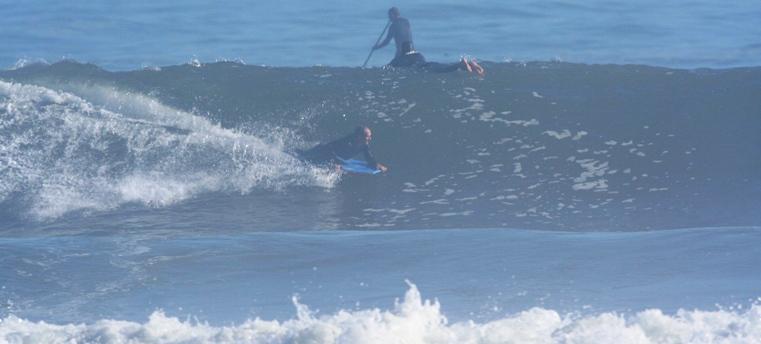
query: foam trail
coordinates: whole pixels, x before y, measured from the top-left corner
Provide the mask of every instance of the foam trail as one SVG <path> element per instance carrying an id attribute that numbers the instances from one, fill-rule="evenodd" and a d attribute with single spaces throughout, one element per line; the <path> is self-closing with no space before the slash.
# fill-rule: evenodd
<path id="1" fill-rule="evenodd" d="M 670 316 L 655 308 L 629 316 L 609 313 L 587 316 L 561 315 L 553 310 L 534 308 L 487 323 L 477 323 L 472 321 L 449 324 L 437 301 L 423 300 L 415 285 L 411 284 L 402 302 L 396 302 L 392 310 L 369 309 L 352 311 L 342 310 L 334 314 L 317 316 L 294 298 L 298 317 L 285 321 L 250 319 L 238 325 L 219 327 L 192 321 L 183 321 L 159 311 L 154 312 L 145 323 L 102 319 L 92 324 L 73 324 L 59 325 L 31 321 L 10 316 L 0 320 L 0 340 L 10 343 L 42 342 L 57 343 L 81 342 L 94 343 L 238 343 L 242 342 L 263 343 L 759 343 L 761 336 L 761 307 L 755 305 L 744 311 L 680 311 Z"/>
<path id="2" fill-rule="evenodd" d="M 335 183 L 336 175 L 302 163 L 284 152 L 282 144 L 271 144 L 257 137 L 216 125 L 201 117 L 171 108 L 149 97 L 99 86 L 77 86 L 77 90 L 94 101 L 88 101 L 74 94 L 41 87 L 0 81 L 0 177 L 0 202 L 18 204 L 36 219 L 55 218 L 74 210 L 98 210 L 111 209 L 127 202 L 139 202 L 153 206 L 163 206 L 187 199 L 199 193 L 216 191 L 246 193 L 255 188 L 281 189 L 291 185 L 311 185 L 330 187 Z"/>

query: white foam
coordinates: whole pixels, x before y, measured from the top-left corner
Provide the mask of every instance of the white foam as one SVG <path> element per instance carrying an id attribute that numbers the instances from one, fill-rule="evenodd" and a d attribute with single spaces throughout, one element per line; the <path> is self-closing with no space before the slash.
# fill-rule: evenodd
<path id="1" fill-rule="evenodd" d="M 571 139 L 577 141 L 589 134 L 585 131 L 579 131 L 574 134 L 568 129 L 564 129 L 560 132 L 551 130 L 544 131 L 543 134 L 553 137 L 559 140 L 562 140 L 570 137 Z"/>
<path id="2" fill-rule="evenodd" d="M 493 111 L 488 111 L 480 114 L 478 120 L 485 122 L 499 122 L 503 123 L 509 127 L 514 125 L 521 126 L 525 127 L 538 125 L 539 121 L 535 119 L 525 120 L 508 120 L 503 118 L 497 117 L 497 113 Z M 503 111 L 502 114 L 506 114 Z M 496 144 L 502 144 L 503 142 Z M 458 116 L 454 118 L 459 118 Z"/>
<path id="3" fill-rule="evenodd" d="M 573 179 L 575 184 L 571 187 L 575 190 L 606 190 L 608 186 L 606 179 L 588 180 L 590 179 L 604 176 L 610 168 L 608 162 L 602 162 L 592 159 L 580 159 L 576 161 L 584 171 L 577 177 Z"/>
<path id="4" fill-rule="evenodd" d="M 567 129 L 565 129 L 561 132 L 554 131 L 552 130 L 544 131 L 543 134 L 553 137 L 560 140 L 567 138 L 572 136 L 571 132 Z"/>
<path id="5" fill-rule="evenodd" d="M 572 314 L 563 315 L 551 309 L 533 308 L 488 322 L 480 323 L 473 321 L 450 323 L 442 311 L 439 301 L 423 299 L 415 285 L 411 284 L 403 299 L 395 302 L 391 310 L 371 309 L 341 310 L 333 314 L 317 315 L 295 298 L 296 317 L 285 321 L 250 319 L 236 325 L 215 326 L 190 320 L 183 321 L 159 311 L 153 312 L 145 323 L 105 319 L 91 324 L 51 324 L 44 322 L 35 322 L 11 316 L 0 320 L 0 342 L 9 343 L 269 343 L 524 343 L 759 343 L 761 336 L 761 306 L 755 305 L 746 310 L 689 311 L 681 309 L 674 314 L 664 314 L 660 309 L 652 309 L 629 315 L 606 313 L 583 316 Z"/>
<path id="6" fill-rule="evenodd" d="M 203 117 L 169 107 L 148 96 L 95 85 L 65 85 L 79 95 L 37 86 L 25 85 L 0 81 L 0 126 L 7 134 L 0 137 L 0 161 L 7 162 L 8 168 L 0 169 L 0 202 L 16 192 L 31 201 L 27 211 L 36 218 L 54 218 L 75 210 L 101 210 L 113 208 L 127 202 L 138 202 L 153 206 L 169 205 L 201 193 L 217 191 L 246 193 L 255 188 L 281 189 L 291 185 L 312 185 L 330 188 L 338 178 L 335 173 L 305 164 L 284 152 L 284 140 L 262 138 L 216 125 Z"/>
<path id="7" fill-rule="evenodd" d="M 573 140 L 579 140 L 585 136 L 588 135 L 588 132 L 584 131 L 580 131 L 576 133 L 572 139 Z"/>

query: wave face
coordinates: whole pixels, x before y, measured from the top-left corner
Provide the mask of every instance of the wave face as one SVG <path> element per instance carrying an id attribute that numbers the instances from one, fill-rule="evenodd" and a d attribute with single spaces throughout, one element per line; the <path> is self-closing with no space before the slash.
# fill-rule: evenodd
<path id="1" fill-rule="evenodd" d="M 338 68 L 269 68 L 230 63 L 198 64 L 128 72 L 108 72 L 91 65 L 66 62 L 50 65 L 32 65 L 0 74 L 0 130 L 2 134 L 0 202 L 7 227 L 72 218 L 71 226 L 123 227 L 168 208 L 162 219 L 173 226 L 277 229 L 302 228 L 435 228 L 508 227 L 586 230 L 616 230 L 761 224 L 760 174 L 761 114 L 761 68 L 718 70 L 679 70 L 641 66 L 585 65 L 563 63 L 487 64 L 488 76 L 482 80 L 461 74 L 433 74 L 376 69 Z M 300 162 L 287 153 L 346 134 L 361 123 L 374 128 L 373 152 L 392 169 L 381 178 L 342 177 Z"/>
<path id="2" fill-rule="evenodd" d="M 0 338 L 12 343 L 45 341 L 59 343 L 77 342 L 98 343 L 186 343 L 190 342 L 237 343 L 243 342 L 266 343 L 690 343 L 757 343 L 761 334 L 761 307 L 755 305 L 746 310 L 694 311 L 681 310 L 670 316 L 657 309 L 646 310 L 629 316 L 612 313 L 604 313 L 592 316 L 562 315 L 553 310 L 534 308 L 486 323 L 465 322 L 449 324 L 437 301 L 423 300 L 415 285 L 411 285 L 402 302 L 397 301 L 393 310 L 368 309 L 360 310 L 343 310 L 334 314 L 318 315 L 294 298 L 298 317 L 285 321 L 254 319 L 235 325 L 217 327 L 188 320 L 184 321 L 155 311 L 145 323 L 104 319 L 92 324 L 76 324 L 56 325 L 43 322 L 33 322 L 11 316 L 0 320 Z"/>

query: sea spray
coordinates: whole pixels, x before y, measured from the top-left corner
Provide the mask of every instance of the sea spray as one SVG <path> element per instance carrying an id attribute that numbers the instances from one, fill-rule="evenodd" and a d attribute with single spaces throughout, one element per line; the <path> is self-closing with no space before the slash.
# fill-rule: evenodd
<path id="1" fill-rule="evenodd" d="M 202 117 L 168 107 L 147 96 L 99 86 L 76 86 L 81 93 L 95 99 L 91 102 L 69 92 L 55 91 L 44 87 L 0 81 L 0 129 L 3 133 L 0 152 L 3 163 L 1 170 L 0 202 L 27 204 L 28 214 L 38 219 L 52 219 L 72 211 L 85 211 L 113 209 L 124 203 L 137 202 L 152 206 L 166 206 L 204 192 L 225 192 L 248 193 L 254 188 L 279 189 L 294 185 L 332 186 L 336 179 L 335 173 L 317 168 L 301 162 L 278 147 L 270 145 L 257 137 L 215 125 Z"/>
<path id="2" fill-rule="evenodd" d="M 472 321 L 449 323 L 438 302 L 423 299 L 415 284 L 411 284 L 402 301 L 397 301 L 391 310 L 376 309 L 342 310 L 332 314 L 316 315 L 295 299 L 297 317 L 283 321 L 256 318 L 225 326 L 215 326 L 189 319 L 183 320 L 160 311 L 153 312 L 145 323 L 105 319 L 89 324 L 53 324 L 31 321 L 12 316 L 0 320 L 0 340 L 9 343 L 39 342 L 58 343 L 80 342 L 85 343 L 238 343 L 242 342 L 265 343 L 433 343 L 687 343 L 758 343 L 761 336 L 761 307 L 754 305 L 747 309 L 706 311 L 698 310 L 680 310 L 673 314 L 665 314 L 656 308 L 628 315 L 609 313 L 587 315 L 561 314 L 551 309 L 533 308 L 492 321 L 481 323 Z"/>

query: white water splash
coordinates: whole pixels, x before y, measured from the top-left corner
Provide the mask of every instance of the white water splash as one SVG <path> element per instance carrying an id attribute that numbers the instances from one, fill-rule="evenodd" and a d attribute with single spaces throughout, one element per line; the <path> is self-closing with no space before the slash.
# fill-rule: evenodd
<path id="1" fill-rule="evenodd" d="M 105 319 L 91 324 L 66 324 L 60 325 L 31 321 L 11 316 L 0 320 L 0 341 L 8 343 L 266 343 L 539 343 L 759 343 L 761 336 L 761 307 L 755 305 L 746 310 L 688 311 L 682 309 L 671 315 L 652 309 L 629 315 L 607 313 L 585 316 L 561 314 L 554 310 L 534 308 L 485 323 L 469 321 L 450 324 L 438 301 L 423 299 L 416 286 L 408 282 L 409 288 L 402 301 L 396 301 L 392 310 L 371 309 L 353 310 L 341 310 L 333 314 L 317 315 L 295 298 L 296 317 L 286 321 L 250 319 L 238 325 L 216 326 L 189 320 L 183 321 L 159 311 L 153 312 L 145 323 Z"/>
<path id="2" fill-rule="evenodd" d="M 337 179 L 336 174 L 307 165 L 284 152 L 283 142 L 267 142 L 257 137 L 214 124 L 203 117 L 169 107 L 150 97 L 107 87 L 89 85 L 69 86 L 76 94 L 35 86 L 0 81 L 0 175 L 0 202 L 10 200 L 28 203 L 25 207 L 33 217 L 41 219 L 55 218 L 72 211 L 112 209 L 128 202 L 137 202 L 152 206 L 166 206 L 195 196 L 200 193 L 216 191 L 246 193 L 255 188 L 282 189 L 291 185 L 311 185 L 330 188 Z"/>

